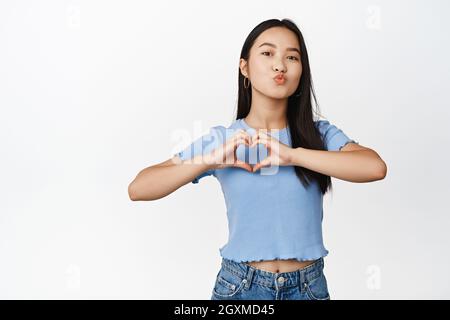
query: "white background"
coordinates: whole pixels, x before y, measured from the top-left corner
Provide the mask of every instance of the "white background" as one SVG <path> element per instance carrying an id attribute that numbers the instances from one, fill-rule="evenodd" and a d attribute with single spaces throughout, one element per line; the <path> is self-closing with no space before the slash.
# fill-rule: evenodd
<path id="1" fill-rule="evenodd" d="M 226 208 L 218 181 L 213 176 L 203 178 L 198 185 L 188 184 L 163 199 L 151 202 L 131 202 L 126 187 L 141 169 L 165 160 L 214 125 L 229 125 L 236 115 L 238 56 L 246 36 L 259 22 L 271 18 L 292 18 L 303 32 L 309 53 L 313 78 L 322 114 L 350 137 L 378 152 L 388 165 L 386 179 L 371 183 L 351 183 L 333 178 L 334 192 L 324 198 L 324 242 L 330 253 L 325 260 L 325 270 L 332 299 L 450 298 L 449 211 L 449 113 L 448 91 L 450 78 L 448 1 L 235 1 L 62 1 L 0 1 L 0 132 L 1 136 L 0 269 L 0 299 L 48 299 L 110 298 L 141 299 L 209 299 L 220 264 L 219 249 L 227 240 Z"/>

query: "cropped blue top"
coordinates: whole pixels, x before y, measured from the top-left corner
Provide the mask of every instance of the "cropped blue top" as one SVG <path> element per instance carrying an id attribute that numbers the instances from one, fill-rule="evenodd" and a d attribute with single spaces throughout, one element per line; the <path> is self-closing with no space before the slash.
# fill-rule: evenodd
<path id="1" fill-rule="evenodd" d="M 219 249 L 220 256 L 239 262 L 281 259 L 314 260 L 327 255 L 329 251 L 324 247 L 322 233 L 323 207 L 323 196 L 317 182 L 313 180 L 306 189 L 295 173 L 294 166 L 272 166 L 263 168 L 253 173 L 237 167 L 207 170 L 195 178 L 191 183 L 198 183 L 201 178 L 212 175 L 220 182 L 226 204 L 228 223 L 228 242 Z M 237 129 L 242 129 L 252 135 L 257 131 L 247 124 L 244 119 L 234 120 L 230 127 L 218 126 L 212 127 L 208 133 L 195 140 L 183 150 L 177 153 L 181 160 L 189 159 L 199 154 L 206 154 L 221 145 L 235 134 Z M 320 132 L 327 151 L 338 151 L 349 142 L 359 143 L 349 138 L 342 130 L 324 120 L 318 120 L 314 122 Z M 262 143 L 252 148 L 241 144 L 236 151 L 237 158 L 253 165 L 267 156 L 267 150 Z M 267 131 L 270 135 L 286 145 L 292 146 L 289 127 L 274 129 Z"/>

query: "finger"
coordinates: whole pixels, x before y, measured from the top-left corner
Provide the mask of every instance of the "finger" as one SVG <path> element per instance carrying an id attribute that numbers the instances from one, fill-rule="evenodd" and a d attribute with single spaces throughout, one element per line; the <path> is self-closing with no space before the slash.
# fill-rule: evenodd
<path id="1" fill-rule="evenodd" d="M 243 138 L 239 138 L 235 140 L 235 145 L 236 147 L 242 144 L 249 145 L 249 141 L 247 139 Z"/>
<path id="2" fill-rule="evenodd" d="M 252 135 L 251 136 L 252 141 L 254 141 L 258 139 L 259 137 L 259 131 L 257 131 Z"/>
<path id="3" fill-rule="evenodd" d="M 249 144 L 251 141 L 251 136 L 246 132 L 242 132 L 244 133 L 238 133 L 240 134 L 236 135 L 236 138 L 244 138 Z"/>
<path id="4" fill-rule="evenodd" d="M 266 137 L 270 137 L 269 131 L 270 133 L 271 131 L 271 129 L 259 129 L 258 134 L 259 132 L 260 136 Z"/>
<path id="5" fill-rule="evenodd" d="M 270 134 L 267 132 L 261 132 L 260 136 L 265 138 L 269 140 L 270 141 L 279 141 L 278 139 L 274 137 Z"/>
<path id="6" fill-rule="evenodd" d="M 242 136 L 247 142 L 249 145 L 251 142 L 251 136 L 247 134 L 246 134 Z"/>
<path id="7" fill-rule="evenodd" d="M 262 138 L 264 138 L 270 141 L 274 138 L 266 132 L 261 132 L 259 136 Z"/>
<path id="8" fill-rule="evenodd" d="M 236 160 L 235 165 L 237 167 L 239 167 L 248 171 L 248 172 L 252 172 L 252 167 L 247 163 L 240 160 Z"/>
<path id="9" fill-rule="evenodd" d="M 246 136 L 250 137 L 250 134 L 246 131 L 242 129 L 239 129 L 235 135 L 236 136 Z"/>
<path id="10" fill-rule="evenodd" d="M 237 134 L 233 137 L 235 140 L 240 139 L 245 139 L 250 142 L 249 139 L 250 141 L 250 135 L 247 133 L 242 133 L 242 132 Z"/>
<path id="11" fill-rule="evenodd" d="M 256 164 L 253 168 L 253 172 L 255 172 L 261 168 L 267 166 L 269 166 L 271 162 L 271 159 L 268 157 L 264 159 L 260 162 Z"/>
<path id="12" fill-rule="evenodd" d="M 261 138 L 257 136 L 255 137 L 253 137 L 252 140 L 251 145 L 249 146 L 253 147 L 257 144 L 259 143 L 263 143 L 261 142 Z"/>
<path id="13" fill-rule="evenodd" d="M 267 147 L 265 148 L 270 148 L 270 141 L 267 139 L 263 138 L 259 138 L 257 139 L 251 143 L 250 147 L 254 147 L 255 145 L 261 143 L 259 144 L 263 144 Z"/>
<path id="14" fill-rule="evenodd" d="M 261 137 L 267 137 L 268 136 L 266 130 L 260 130 L 259 133 Z"/>

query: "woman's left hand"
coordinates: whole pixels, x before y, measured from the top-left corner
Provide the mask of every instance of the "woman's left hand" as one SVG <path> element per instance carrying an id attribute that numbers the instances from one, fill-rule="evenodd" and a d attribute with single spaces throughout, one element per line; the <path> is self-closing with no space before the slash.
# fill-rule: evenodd
<path id="1" fill-rule="evenodd" d="M 254 147 L 259 143 L 263 144 L 268 150 L 268 156 L 264 159 L 258 163 L 253 166 L 253 173 L 261 168 L 274 165 L 281 166 L 285 166 L 292 165 L 291 161 L 293 149 L 287 145 L 280 142 L 280 141 L 266 133 L 264 130 L 258 130 L 252 137 L 250 147 Z"/>

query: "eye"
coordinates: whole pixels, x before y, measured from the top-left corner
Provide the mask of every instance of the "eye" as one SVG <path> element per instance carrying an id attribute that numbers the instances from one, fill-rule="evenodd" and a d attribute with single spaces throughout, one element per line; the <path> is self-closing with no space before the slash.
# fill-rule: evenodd
<path id="1" fill-rule="evenodd" d="M 294 58 L 292 59 L 288 59 L 291 60 L 299 60 L 297 57 L 293 56 L 288 56 L 288 58 Z M 266 53 L 268 53 L 270 56 L 270 52 L 265 51 L 267 52 L 262 52 L 261 54 L 267 56 Z"/>

